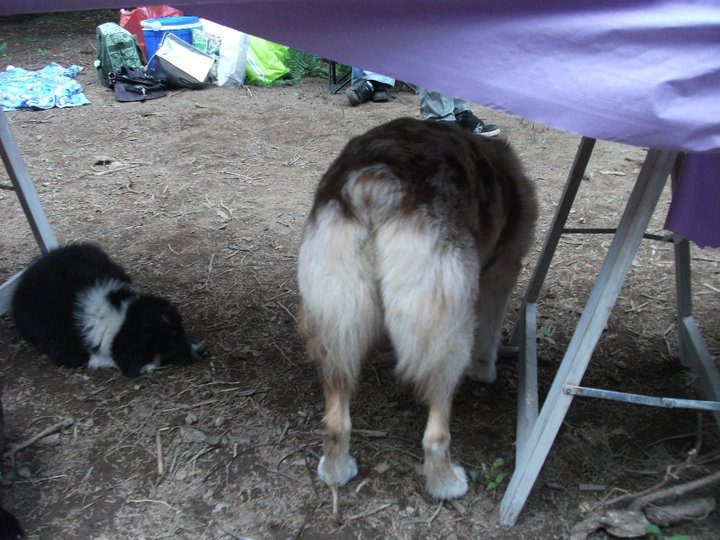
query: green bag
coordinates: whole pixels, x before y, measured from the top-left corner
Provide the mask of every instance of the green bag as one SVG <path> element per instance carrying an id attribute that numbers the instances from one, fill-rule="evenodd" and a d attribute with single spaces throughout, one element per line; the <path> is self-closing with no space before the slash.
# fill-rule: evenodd
<path id="1" fill-rule="evenodd" d="M 134 70 L 141 70 L 143 66 L 141 52 L 133 35 L 116 23 L 105 23 L 98 26 L 96 30 L 96 59 L 94 63 L 99 80 L 106 87 L 113 86 L 109 78 L 110 73 L 120 73 L 123 67 Z"/>
<path id="2" fill-rule="evenodd" d="M 250 36 L 246 62 L 245 79 L 247 84 L 268 84 L 288 74 L 289 70 L 287 63 L 289 47 L 271 42 L 254 36 Z"/>

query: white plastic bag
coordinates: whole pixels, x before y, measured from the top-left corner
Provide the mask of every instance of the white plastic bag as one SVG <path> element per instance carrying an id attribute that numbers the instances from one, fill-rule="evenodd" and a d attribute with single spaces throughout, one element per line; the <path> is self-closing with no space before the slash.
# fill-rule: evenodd
<path id="1" fill-rule="evenodd" d="M 207 32 L 214 35 L 219 36 L 221 40 L 219 58 L 217 64 L 217 78 L 215 82 L 216 86 L 235 85 L 243 85 L 245 78 L 245 67 L 249 42 L 249 36 L 244 33 L 202 18 L 201 17 L 202 29 Z"/>

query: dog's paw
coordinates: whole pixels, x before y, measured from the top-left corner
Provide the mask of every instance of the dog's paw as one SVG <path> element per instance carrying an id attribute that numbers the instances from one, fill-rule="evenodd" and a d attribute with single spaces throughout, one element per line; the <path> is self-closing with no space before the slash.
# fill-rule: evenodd
<path id="1" fill-rule="evenodd" d="M 95 369 L 112 368 L 117 369 L 117 365 L 112 358 L 99 354 L 91 354 L 90 358 L 86 366 L 90 369 Z"/>
<path id="2" fill-rule="evenodd" d="M 355 458 L 347 454 L 345 458 L 332 465 L 323 454 L 318 465 L 318 474 L 320 479 L 328 485 L 334 485 L 343 486 L 352 478 L 357 475 L 358 470 Z"/>
<path id="3" fill-rule="evenodd" d="M 456 498 L 465 494 L 468 490 L 468 484 L 466 475 L 464 469 L 459 465 L 452 465 L 447 474 L 443 475 L 433 474 L 427 475 L 426 484 L 426 488 L 429 494 L 435 498 L 444 500 Z"/>
<path id="4" fill-rule="evenodd" d="M 476 360 L 467 368 L 466 374 L 469 378 L 475 381 L 490 384 L 495 382 L 497 378 L 497 374 L 495 362 L 488 362 Z"/>
<path id="5" fill-rule="evenodd" d="M 189 342 L 192 358 L 194 360 L 199 360 L 206 353 L 206 349 L 205 344 L 201 341 L 190 337 Z"/>

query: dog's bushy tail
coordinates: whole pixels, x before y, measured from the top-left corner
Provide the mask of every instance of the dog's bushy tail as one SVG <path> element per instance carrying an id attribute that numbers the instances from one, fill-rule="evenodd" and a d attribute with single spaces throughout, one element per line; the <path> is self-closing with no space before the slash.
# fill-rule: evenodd
<path id="1" fill-rule="evenodd" d="M 406 380 L 415 384 L 421 396 L 437 393 L 437 386 L 454 385 L 457 374 L 448 372 L 447 364 L 455 365 L 458 373 L 465 368 L 471 346 L 474 305 L 478 285 L 479 261 L 471 238 L 452 228 L 453 222 L 423 207 L 408 207 L 409 185 L 383 165 L 375 165 L 350 173 L 339 197 L 317 207 L 307 225 L 298 263 L 298 277 L 303 304 L 301 329 L 308 341 L 310 356 L 323 362 L 323 370 L 357 378 L 363 358 L 385 327 L 395 347 L 398 373 Z"/>

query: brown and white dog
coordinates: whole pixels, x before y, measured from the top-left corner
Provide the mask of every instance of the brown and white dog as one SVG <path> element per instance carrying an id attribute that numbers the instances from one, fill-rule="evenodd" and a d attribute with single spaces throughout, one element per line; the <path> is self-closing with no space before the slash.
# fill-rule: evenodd
<path id="1" fill-rule="evenodd" d="M 495 363 L 505 308 L 521 267 L 521 260 L 532 242 L 537 210 L 533 186 L 523 173 L 519 162 L 507 142 L 482 138 L 447 123 L 398 118 L 351 140 L 321 179 L 305 229 L 298 261 L 298 278 L 301 303 L 299 330 L 305 339 L 309 357 L 317 363 L 325 395 L 323 455 L 318 466 L 319 477 L 329 485 L 345 485 L 357 472 L 356 460 L 349 453 L 351 425 L 349 402 L 368 351 L 386 334 L 395 349 L 397 375 L 414 386 L 419 399 L 429 406 L 429 414 L 423 438 L 425 486 L 433 498 L 446 499 L 462 496 L 468 490 L 464 468 L 451 462 L 449 424 L 454 391 L 464 373 L 479 381 L 492 382 L 496 379 Z"/>

